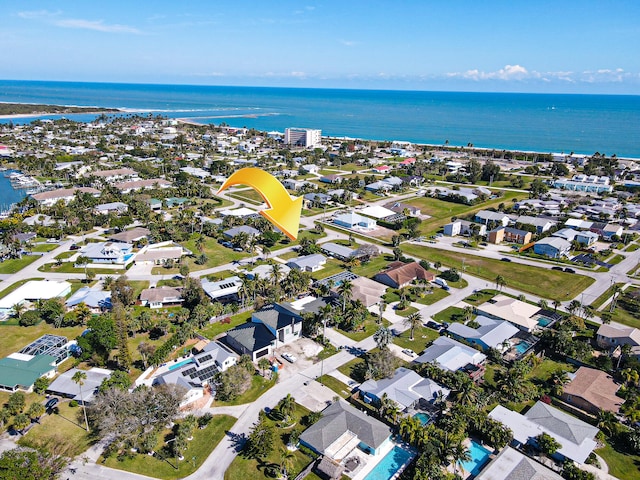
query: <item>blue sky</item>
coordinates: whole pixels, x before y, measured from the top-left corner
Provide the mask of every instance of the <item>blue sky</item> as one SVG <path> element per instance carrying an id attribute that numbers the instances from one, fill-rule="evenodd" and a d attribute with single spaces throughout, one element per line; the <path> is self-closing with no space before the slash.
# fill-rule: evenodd
<path id="1" fill-rule="evenodd" d="M 436 90 L 598 93 L 640 94 L 640 1 L 614 1 L 413 0 L 271 1 L 157 1 L 138 2 L 113 0 L 101 2 L 42 1 L 4 2 L 0 5 L 2 58 L 0 78 L 7 79 L 307 87 Z"/>

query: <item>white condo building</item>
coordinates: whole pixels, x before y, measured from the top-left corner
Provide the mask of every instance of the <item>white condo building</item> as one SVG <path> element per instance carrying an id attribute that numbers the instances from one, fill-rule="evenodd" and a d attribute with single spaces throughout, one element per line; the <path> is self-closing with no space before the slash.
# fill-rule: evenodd
<path id="1" fill-rule="evenodd" d="M 319 147 L 321 144 L 321 130 L 317 129 L 293 128 L 286 128 L 284 142 L 288 145 L 296 145 L 311 148 Z"/>

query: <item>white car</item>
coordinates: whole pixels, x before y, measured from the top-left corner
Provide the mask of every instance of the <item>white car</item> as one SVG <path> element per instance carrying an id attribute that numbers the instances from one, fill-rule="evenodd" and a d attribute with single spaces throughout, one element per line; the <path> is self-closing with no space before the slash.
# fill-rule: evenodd
<path id="1" fill-rule="evenodd" d="M 286 360 L 292 363 L 295 363 L 297 359 L 293 354 L 286 352 L 282 354 L 282 357 Z"/>
<path id="2" fill-rule="evenodd" d="M 412 357 L 416 356 L 415 352 L 413 350 L 409 349 L 403 349 L 402 352 L 410 357 Z"/>

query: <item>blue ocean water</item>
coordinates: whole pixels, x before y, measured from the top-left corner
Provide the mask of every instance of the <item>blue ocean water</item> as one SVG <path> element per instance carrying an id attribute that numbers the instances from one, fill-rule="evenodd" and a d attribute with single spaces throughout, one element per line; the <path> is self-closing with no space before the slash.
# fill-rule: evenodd
<path id="1" fill-rule="evenodd" d="M 9 179 L 4 176 L 4 172 L 0 172 L 0 212 L 7 210 L 12 205 L 10 204 L 16 203 L 23 199 L 26 195 L 26 189 L 13 189 Z"/>
<path id="2" fill-rule="evenodd" d="M 287 127 L 320 128 L 324 135 L 381 140 L 401 140 L 419 143 L 461 145 L 472 144 L 477 147 L 545 152 L 603 153 L 620 157 L 640 157 L 640 96 L 444 92 L 358 90 L 122 84 L 56 82 L 0 81 L 0 101 L 11 102 L 113 107 L 160 114 L 171 117 L 188 118 L 201 122 L 282 131 Z M 91 115 L 68 115 L 77 120 L 91 120 Z"/>

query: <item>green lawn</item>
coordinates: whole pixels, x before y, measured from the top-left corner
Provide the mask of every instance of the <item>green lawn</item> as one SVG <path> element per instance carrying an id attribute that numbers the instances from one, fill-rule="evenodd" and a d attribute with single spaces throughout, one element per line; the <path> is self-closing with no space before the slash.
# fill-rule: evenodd
<path id="1" fill-rule="evenodd" d="M 23 347 L 45 334 L 51 334 L 64 336 L 70 339 L 74 339 L 84 331 L 85 327 L 81 326 L 75 327 L 65 327 L 57 329 L 43 321 L 37 325 L 26 327 L 15 325 L 9 325 L 4 322 L 0 322 L 0 358 L 4 357 L 19 350 Z"/>
<path id="2" fill-rule="evenodd" d="M 55 256 L 55 259 L 64 260 L 68 259 L 69 258 L 78 253 L 77 251 L 65 251 L 67 252 L 63 252 Z"/>
<path id="3" fill-rule="evenodd" d="M 276 432 L 271 451 L 264 459 L 247 458 L 242 455 L 238 455 L 225 473 L 224 480 L 250 480 L 269 479 L 278 478 L 271 475 L 272 469 L 279 468 L 281 461 L 281 455 L 280 451 L 285 447 L 285 440 L 290 432 L 295 428 L 301 431 L 305 428 L 300 425 L 300 419 L 309 413 L 307 409 L 297 404 L 293 416 L 292 420 L 296 423 L 296 427 L 282 428 L 278 427 L 278 422 L 269 418 L 267 421 L 275 428 Z M 292 479 L 295 478 L 299 472 L 303 470 L 313 459 L 297 449 L 294 453 L 293 467 L 288 478 Z"/>
<path id="4" fill-rule="evenodd" d="M 432 293 L 417 297 L 415 301 L 420 304 L 425 305 L 431 305 L 449 296 L 449 293 L 445 290 L 441 288 L 435 288 L 431 291 Z"/>
<path id="5" fill-rule="evenodd" d="M 464 310 L 458 307 L 450 306 L 439 312 L 431 317 L 436 321 L 441 323 L 444 322 L 452 323 L 457 321 L 461 321 L 464 317 Z"/>
<path id="6" fill-rule="evenodd" d="M 402 310 L 395 309 L 395 313 L 398 315 L 405 318 L 418 311 L 418 309 L 412 306 L 410 306 Z"/>
<path id="7" fill-rule="evenodd" d="M 637 314 L 625 310 L 618 302 L 612 315 L 612 321 L 624 324 L 625 325 L 636 328 L 640 328 L 640 319 Z"/>
<path id="8" fill-rule="evenodd" d="M 477 306 L 486 302 L 492 298 L 499 293 L 497 290 L 481 290 L 471 295 L 463 300 L 464 302 L 474 306 Z"/>
<path id="9" fill-rule="evenodd" d="M 376 274 L 386 268 L 388 264 L 391 260 L 391 257 L 386 255 L 381 255 L 373 259 L 356 267 L 352 268 L 353 273 L 364 277 L 371 278 Z"/>
<path id="10" fill-rule="evenodd" d="M 631 243 L 623 250 L 626 252 L 633 252 L 639 249 L 640 248 L 640 244 L 633 242 L 635 243 Z"/>
<path id="11" fill-rule="evenodd" d="M 438 261 L 447 266 L 462 270 L 462 260 L 464 259 L 466 273 L 485 279 L 488 286 L 495 285 L 496 276 L 502 275 L 506 282 L 506 286 L 549 299 L 557 299 L 561 301 L 572 299 L 595 281 L 593 278 L 583 275 L 572 274 L 513 262 L 503 262 L 499 260 L 455 252 L 450 252 L 433 248 L 426 249 L 417 245 L 405 244 L 401 248 L 408 254 L 425 259 L 433 263 Z"/>
<path id="12" fill-rule="evenodd" d="M 625 256 L 620 254 L 616 254 L 605 261 L 607 263 L 613 265 L 619 264 L 621 262 L 625 259 Z"/>
<path id="13" fill-rule="evenodd" d="M 73 262 L 63 262 L 62 265 L 58 266 L 54 263 L 46 263 L 37 270 L 44 272 L 63 273 L 72 273 L 85 274 L 85 266 L 76 268 Z M 113 269 L 109 268 L 100 268 L 100 264 L 90 264 L 87 265 L 87 269 L 97 274 L 118 275 L 127 273 L 124 268 Z"/>
<path id="14" fill-rule="evenodd" d="M 352 360 L 338 367 L 338 371 L 351 378 L 352 378 L 352 370 L 359 365 L 364 363 L 365 361 L 363 356 L 352 359 Z"/>
<path id="15" fill-rule="evenodd" d="M 229 401 L 219 401 L 215 400 L 212 405 L 213 407 L 224 406 L 229 406 L 240 405 L 253 402 L 273 386 L 277 381 L 277 375 L 273 375 L 273 378 L 270 380 L 258 374 L 252 376 L 252 383 L 247 391 L 233 400 Z"/>
<path id="16" fill-rule="evenodd" d="M 324 375 L 315 379 L 316 382 L 323 384 L 332 390 L 338 395 L 344 398 L 349 397 L 351 389 L 350 387 L 334 377 L 330 375 Z"/>
<path id="17" fill-rule="evenodd" d="M 640 456 L 621 453 L 613 449 L 613 447 L 608 444 L 604 447 L 594 451 L 603 458 L 608 465 L 610 474 L 622 480 L 634 480 L 640 477 Z"/>
<path id="18" fill-rule="evenodd" d="M 542 363 L 534 367 L 531 371 L 528 376 L 529 379 L 543 382 L 549 379 L 554 373 L 562 370 L 571 372 L 575 371 L 575 367 L 567 363 L 554 361 L 548 358 L 545 358 Z"/>
<path id="19" fill-rule="evenodd" d="M 35 252 L 42 253 L 46 253 L 51 251 L 54 250 L 60 246 L 59 244 L 41 243 L 33 246 L 33 248 L 27 249 Z"/>
<path id="20" fill-rule="evenodd" d="M 229 196 L 250 204 L 255 205 L 263 205 L 264 201 L 260 194 L 256 191 L 252 189 L 245 189 L 247 190 L 235 191 L 228 194 Z"/>
<path id="21" fill-rule="evenodd" d="M 174 479 L 183 478 L 196 471 L 217 445 L 236 421 L 234 417 L 216 414 L 205 429 L 194 429 L 193 440 L 189 442 L 182 462 L 172 458 L 163 461 L 157 456 L 151 456 L 144 454 L 136 454 L 131 458 L 126 458 L 119 460 L 115 457 L 107 458 L 104 463 L 109 467 L 161 479 Z"/>
<path id="22" fill-rule="evenodd" d="M 203 252 L 208 258 L 207 262 L 202 265 L 196 265 L 194 257 L 187 257 L 187 263 L 191 271 L 206 269 L 222 265 L 245 258 L 250 254 L 243 252 L 237 252 L 218 243 L 217 239 L 205 237 Z M 200 253 L 195 244 L 196 237 L 181 244 L 191 251 L 197 257 Z"/>
<path id="23" fill-rule="evenodd" d="M 222 333 L 223 333 L 231 329 L 248 321 L 251 317 L 251 312 L 244 312 L 230 317 L 232 322 L 228 323 L 215 322 L 207 325 L 198 331 L 200 334 L 212 340 Z"/>
<path id="24" fill-rule="evenodd" d="M 356 331 L 347 331 L 336 328 L 338 332 L 348 337 L 357 342 L 361 341 L 370 336 L 374 334 L 380 327 L 377 322 L 377 317 L 370 315 L 367 319 L 364 324 L 364 328 L 360 330 Z M 387 320 L 383 318 L 383 325 L 387 327 L 390 323 Z"/>
<path id="25" fill-rule="evenodd" d="M 64 451 L 71 457 L 81 454 L 88 449 L 92 442 L 89 437 L 89 433 L 85 430 L 84 419 L 81 407 L 72 408 L 66 400 L 58 404 L 58 412 L 51 415 L 44 415 L 41 419 L 40 425 L 36 425 L 25 435 L 18 441 L 19 445 L 35 447 L 48 441 L 57 443 L 64 442 Z"/>
<path id="26" fill-rule="evenodd" d="M 328 258 L 323 268 L 317 271 L 312 273 L 312 278 L 315 280 L 320 280 L 329 277 L 347 269 L 344 263 L 336 259 L 332 258 Z"/>
<path id="27" fill-rule="evenodd" d="M 423 326 L 415 329 L 414 334 L 414 340 L 410 340 L 410 329 L 403 332 L 398 336 L 393 338 L 393 343 L 399 346 L 403 349 L 410 349 L 419 355 L 430 344 L 437 338 L 439 337 L 439 333 L 432 329 Z"/>
<path id="28" fill-rule="evenodd" d="M 16 273 L 37 260 L 41 257 L 37 255 L 25 255 L 18 259 L 7 259 L 0 263 L 0 274 L 11 274 Z"/>
<path id="29" fill-rule="evenodd" d="M 290 252 L 280 253 L 276 254 L 277 257 L 283 260 L 289 260 L 293 258 L 297 258 L 300 254 L 298 252 L 294 251 L 288 251 Z"/>
<path id="30" fill-rule="evenodd" d="M 594 301 L 591 304 L 592 307 L 597 310 L 601 306 L 610 298 L 611 298 L 614 292 L 614 289 L 616 286 L 621 287 L 625 284 L 623 283 L 617 283 L 610 287 L 601 295 Z"/>

